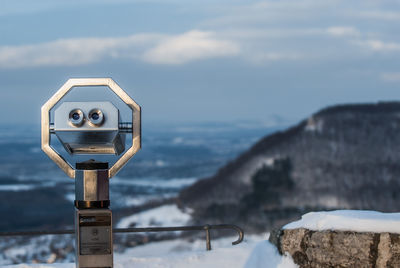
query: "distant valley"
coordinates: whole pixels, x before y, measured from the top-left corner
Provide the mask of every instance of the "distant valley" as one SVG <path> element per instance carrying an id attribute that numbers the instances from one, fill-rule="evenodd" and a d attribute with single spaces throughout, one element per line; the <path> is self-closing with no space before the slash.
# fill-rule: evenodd
<path id="1" fill-rule="evenodd" d="M 142 148 L 124 168 L 110 183 L 111 205 L 117 221 L 120 215 L 126 215 L 124 209 L 139 206 L 149 201 L 160 200 L 167 198 L 175 197 L 180 189 L 191 184 L 201 178 L 212 174 L 229 160 L 234 158 L 266 133 L 270 133 L 282 128 L 280 124 L 272 125 L 264 125 L 257 122 L 191 123 L 151 123 L 146 121 L 143 125 L 143 141 Z M 0 231 L 10 231 L 34 229 L 72 227 L 73 219 L 74 181 L 67 177 L 40 149 L 40 125 L 4 125 L 0 130 L 0 203 L 0 213 L 7 216 L 6 220 L 0 221 Z M 63 148 L 57 143 L 57 139 L 53 139 L 55 148 L 60 152 L 64 152 Z"/>

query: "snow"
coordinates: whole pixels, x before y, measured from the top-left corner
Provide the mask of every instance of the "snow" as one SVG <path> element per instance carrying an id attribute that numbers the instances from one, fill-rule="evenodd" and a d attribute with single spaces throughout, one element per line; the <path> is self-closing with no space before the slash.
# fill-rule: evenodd
<path id="1" fill-rule="evenodd" d="M 323 120 L 320 118 L 317 119 L 313 117 L 310 117 L 307 121 L 307 123 L 305 127 L 305 131 L 314 132 L 322 132 L 323 128 Z"/>
<path id="2" fill-rule="evenodd" d="M 32 238 L 22 237 L 6 238 L 1 240 L 0 247 L 0 268 L 7 264 L 18 263 L 25 261 L 30 262 L 34 261 L 51 263 L 55 261 L 55 255 L 52 249 L 57 251 L 58 254 L 67 257 L 61 262 L 71 262 L 74 258 L 73 250 L 74 246 L 74 241 L 71 236 L 43 235 L 44 236 L 30 237 Z"/>
<path id="3" fill-rule="evenodd" d="M 173 194 L 169 195 L 165 194 L 155 194 L 153 195 L 139 195 L 135 197 L 129 197 L 131 196 L 124 197 L 124 202 L 125 206 L 131 207 L 132 206 L 137 206 L 147 203 L 145 202 L 150 202 L 150 200 L 160 200 L 163 198 L 167 198 L 175 196 Z"/>
<path id="4" fill-rule="evenodd" d="M 0 191 L 24 191 L 31 190 L 35 188 L 35 185 L 21 184 L 9 184 L 5 185 L 0 185 Z"/>
<path id="5" fill-rule="evenodd" d="M 332 230 L 379 233 L 381 232 L 400 233 L 400 213 L 384 213 L 373 211 L 349 210 L 335 210 L 337 211 L 321 212 L 311 212 L 302 216 L 301 220 L 287 224 L 282 229 L 289 229 L 304 228 L 315 231 Z"/>
<path id="6" fill-rule="evenodd" d="M 75 200 L 75 193 L 68 193 L 64 195 L 64 197 L 66 200 L 71 202 L 72 204 Z"/>
<path id="7" fill-rule="evenodd" d="M 45 264 L 19 264 L 21 265 L 4 266 L 2 267 L 17 268 L 73 268 L 76 266 L 73 264 L 53 264 L 49 265 Z"/>
<path id="8" fill-rule="evenodd" d="M 174 226 L 180 226 L 185 225 L 191 219 L 190 215 L 179 210 L 177 206 L 175 204 L 171 205 L 165 205 L 126 217 L 121 219 L 119 223 L 117 224 L 117 228 L 127 228 L 132 226 L 139 227 L 150 227 L 155 226 L 159 227 Z"/>
<path id="9" fill-rule="evenodd" d="M 262 268 L 260 267 L 269 268 L 294 268 L 298 267 L 293 261 L 290 255 L 285 256 L 281 256 L 275 246 L 267 241 L 262 241 L 257 244 L 254 249 L 251 253 L 244 267 L 245 268 Z"/>
<path id="10" fill-rule="evenodd" d="M 145 187 L 171 188 L 178 188 L 178 189 L 189 186 L 198 180 L 199 179 L 195 177 L 181 178 L 160 179 L 152 178 L 143 178 L 139 179 L 131 180 L 122 179 L 118 177 L 114 178 L 113 179 L 113 184 L 126 185 L 131 185 Z"/>
<path id="11" fill-rule="evenodd" d="M 213 251 L 205 251 L 205 244 L 204 240 L 187 241 L 182 239 L 159 242 L 133 248 L 126 251 L 122 254 L 116 253 L 114 256 L 114 268 L 121 268 L 129 267 L 142 268 L 158 267 L 165 268 L 201 268 L 205 267 L 214 268 L 293 268 L 297 267 L 290 257 L 280 256 L 275 247 L 265 240 L 265 235 L 248 236 L 240 245 L 232 246 L 230 243 L 238 237 L 230 237 L 212 240 Z M 75 264 L 70 263 L 68 264 L 27 264 L 4 266 L 8 268 L 74 268 Z"/>

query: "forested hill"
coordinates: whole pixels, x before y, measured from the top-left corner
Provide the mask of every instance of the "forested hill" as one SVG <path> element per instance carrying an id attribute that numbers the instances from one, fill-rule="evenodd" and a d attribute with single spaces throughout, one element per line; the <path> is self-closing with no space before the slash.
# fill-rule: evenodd
<path id="1" fill-rule="evenodd" d="M 390 102 L 386 103 L 340 105 L 323 109 L 289 129 L 265 137 L 236 159 L 220 169 L 214 176 L 199 181 L 179 194 L 180 205 L 193 208 L 195 220 L 199 222 L 230 222 L 244 225 L 250 231 L 263 231 L 297 218 L 307 211 L 333 209 L 370 209 L 391 212 L 400 210 L 400 102 Z"/>

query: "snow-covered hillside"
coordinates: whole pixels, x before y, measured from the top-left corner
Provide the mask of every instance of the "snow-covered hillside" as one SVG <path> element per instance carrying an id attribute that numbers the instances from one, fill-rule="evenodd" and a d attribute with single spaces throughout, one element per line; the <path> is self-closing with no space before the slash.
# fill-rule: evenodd
<path id="1" fill-rule="evenodd" d="M 206 252 L 204 240 L 187 241 L 185 240 L 176 240 L 153 243 L 133 248 L 121 254 L 114 254 L 114 268 L 131 268 L 129 267 L 141 268 L 160 267 L 165 268 L 205 268 L 236 268 L 293 268 L 297 267 L 293 262 L 290 257 L 284 257 L 280 256 L 275 247 L 268 242 L 265 235 L 261 236 L 248 236 L 241 244 L 234 246 L 229 244 L 237 238 L 235 237 L 230 237 L 212 240 L 213 250 Z M 9 268 L 72 268 L 76 265 L 72 263 L 63 264 L 26 264 L 3 266 Z"/>

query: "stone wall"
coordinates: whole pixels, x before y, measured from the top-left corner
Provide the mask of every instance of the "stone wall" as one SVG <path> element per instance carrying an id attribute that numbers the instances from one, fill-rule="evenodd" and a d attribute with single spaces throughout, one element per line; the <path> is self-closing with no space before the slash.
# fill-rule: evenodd
<path id="1" fill-rule="evenodd" d="M 281 230 L 271 233 L 270 240 L 278 249 L 281 254 L 290 254 L 295 262 L 301 268 L 351 267 L 373 268 L 394 267 L 400 267 L 400 235 L 391 233 L 377 233 L 361 232 L 339 231 L 313 231 L 302 228 L 294 229 Z"/>

